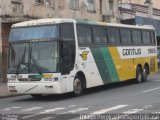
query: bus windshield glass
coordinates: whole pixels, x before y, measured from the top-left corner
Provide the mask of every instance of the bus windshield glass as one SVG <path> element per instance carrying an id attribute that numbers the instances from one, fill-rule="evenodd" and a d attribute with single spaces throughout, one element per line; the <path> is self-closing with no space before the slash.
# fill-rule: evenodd
<path id="1" fill-rule="evenodd" d="M 51 41 L 49 42 L 42 42 L 28 43 L 18 44 L 20 43 L 14 44 L 10 44 L 10 48 L 9 65 L 9 73 L 23 74 L 32 73 L 38 73 L 57 72 L 58 54 L 58 49 L 57 44 L 59 43 L 55 41 Z"/>
<path id="2" fill-rule="evenodd" d="M 58 38 L 59 34 L 59 30 L 57 29 L 59 29 L 58 25 L 53 25 L 49 26 L 40 26 L 26 27 L 22 27 L 12 28 L 10 34 L 10 41 L 30 40 L 45 39 L 54 39 Z"/>

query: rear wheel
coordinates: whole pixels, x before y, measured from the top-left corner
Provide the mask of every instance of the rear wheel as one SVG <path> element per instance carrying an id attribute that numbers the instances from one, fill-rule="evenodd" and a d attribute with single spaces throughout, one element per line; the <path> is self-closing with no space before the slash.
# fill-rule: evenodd
<path id="1" fill-rule="evenodd" d="M 136 83 L 138 83 L 142 82 L 143 78 L 143 75 L 142 70 L 140 66 L 138 66 L 136 70 Z"/>
<path id="2" fill-rule="evenodd" d="M 143 81 L 147 81 L 147 76 L 148 78 L 149 71 L 147 66 L 144 66 L 143 73 Z"/>

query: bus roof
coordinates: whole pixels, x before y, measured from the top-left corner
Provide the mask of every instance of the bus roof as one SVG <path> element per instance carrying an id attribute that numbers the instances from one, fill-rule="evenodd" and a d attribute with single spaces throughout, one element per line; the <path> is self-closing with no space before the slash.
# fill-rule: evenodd
<path id="1" fill-rule="evenodd" d="M 20 27 L 31 26 L 44 25 L 48 25 L 60 23 L 70 22 L 71 23 L 75 22 L 81 24 L 88 24 L 93 25 L 108 26 L 117 27 L 126 28 L 130 28 L 145 29 L 153 29 L 154 31 L 154 27 L 151 25 L 131 25 L 116 23 L 110 23 L 102 22 L 87 20 L 78 20 L 67 18 L 50 18 L 46 19 L 39 19 L 28 21 L 17 23 L 11 26 L 14 27 Z"/>
<path id="2" fill-rule="evenodd" d="M 76 21 L 74 19 L 66 18 L 49 18 L 47 19 L 39 19 L 28 21 L 26 21 L 18 23 L 12 25 L 12 27 L 20 27 L 31 26 L 46 25 L 57 24 L 58 23 L 71 22 L 72 23 Z"/>

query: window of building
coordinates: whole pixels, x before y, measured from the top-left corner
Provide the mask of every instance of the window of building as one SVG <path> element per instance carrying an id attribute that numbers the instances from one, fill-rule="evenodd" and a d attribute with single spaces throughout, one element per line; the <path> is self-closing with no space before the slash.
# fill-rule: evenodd
<path id="1" fill-rule="evenodd" d="M 77 27 L 77 31 L 78 41 L 80 44 L 91 43 L 92 43 L 92 36 L 91 27 L 78 25 Z"/>
<path id="2" fill-rule="evenodd" d="M 75 10 L 79 9 L 79 0 L 70 0 L 70 8 Z"/>
<path id="3" fill-rule="evenodd" d="M 103 11 L 102 7 L 103 5 L 102 0 L 99 0 L 100 13 L 101 15 Z"/>
<path id="4" fill-rule="evenodd" d="M 151 42 L 150 37 L 150 32 L 148 31 L 142 31 L 142 33 L 143 43 L 148 44 Z"/>
<path id="5" fill-rule="evenodd" d="M 141 34 L 140 30 L 132 30 L 132 37 L 133 43 L 134 43 L 136 44 L 141 43 L 142 39 L 141 41 Z"/>
<path id="6" fill-rule="evenodd" d="M 95 1 L 93 0 L 89 0 L 87 1 L 88 3 L 88 11 L 91 12 L 95 12 Z"/>
<path id="7" fill-rule="evenodd" d="M 93 35 L 94 43 L 107 43 L 106 29 L 105 28 L 95 27 L 93 29 Z"/>
<path id="8" fill-rule="evenodd" d="M 111 16 L 115 15 L 113 14 L 114 12 L 114 5 L 113 0 L 109 0 L 109 15 Z"/>
<path id="9" fill-rule="evenodd" d="M 118 28 L 109 28 L 107 29 L 108 39 L 108 43 L 120 43 L 120 39 L 119 30 Z"/>
<path id="10" fill-rule="evenodd" d="M 121 43 L 126 43 L 124 44 L 131 43 L 131 31 L 127 29 L 120 29 L 121 39 Z"/>
<path id="11" fill-rule="evenodd" d="M 35 3 L 38 4 L 44 4 L 44 0 L 35 0 Z"/>
<path id="12" fill-rule="evenodd" d="M 58 0 L 59 2 L 59 8 L 62 9 L 65 7 L 65 0 Z"/>
<path id="13" fill-rule="evenodd" d="M 12 6 L 12 11 L 14 12 L 23 13 L 23 7 L 22 0 L 11 0 Z"/>

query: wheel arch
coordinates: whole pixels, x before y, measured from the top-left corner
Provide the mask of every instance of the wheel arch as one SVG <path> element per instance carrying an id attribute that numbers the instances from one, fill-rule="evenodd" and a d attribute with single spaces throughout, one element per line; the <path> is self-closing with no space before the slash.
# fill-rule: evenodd
<path id="1" fill-rule="evenodd" d="M 144 67 L 147 67 L 148 71 L 148 74 L 150 74 L 149 64 L 147 62 L 146 64 L 145 62 Z"/>
<path id="2" fill-rule="evenodd" d="M 86 79 L 85 75 L 82 71 L 78 71 L 75 76 L 75 78 L 78 77 L 82 80 L 83 89 L 85 89 L 87 85 L 86 83 Z"/>
<path id="3" fill-rule="evenodd" d="M 142 66 L 140 63 L 136 66 L 136 70 L 139 66 L 141 69 L 141 71 L 142 69 L 143 71 Z"/>

